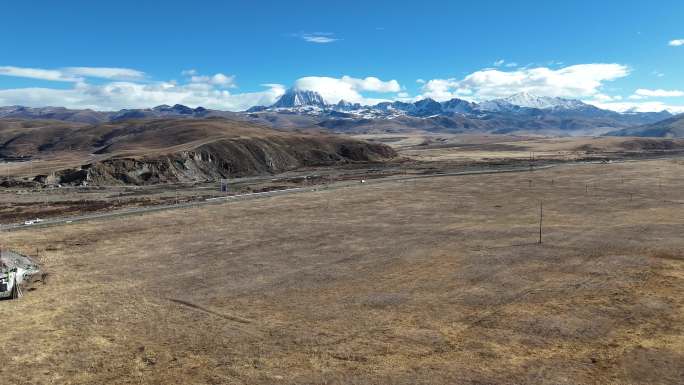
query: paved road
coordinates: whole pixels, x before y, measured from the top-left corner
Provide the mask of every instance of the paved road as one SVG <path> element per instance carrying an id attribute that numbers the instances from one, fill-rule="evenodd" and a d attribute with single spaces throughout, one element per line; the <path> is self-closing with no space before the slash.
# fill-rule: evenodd
<path id="1" fill-rule="evenodd" d="M 520 172 L 530 172 L 530 167 L 511 168 L 488 170 L 476 170 L 459 172 L 439 173 L 427 175 L 395 176 L 366 180 L 362 183 L 358 181 L 339 182 L 327 185 L 319 185 L 288 189 L 211 198 L 203 200 L 177 204 L 149 206 L 119 210 L 110 212 L 98 213 L 62 218 L 47 219 L 41 222 L 30 225 L 19 223 L 0 225 L 0 231 L 9 231 L 26 230 L 43 227 L 65 225 L 84 221 L 142 214 L 161 211 L 197 207 L 208 205 L 224 204 L 230 202 L 255 199 L 313 191 L 333 190 L 357 186 L 391 182 L 443 177 L 488 174 Z M 533 170 L 548 169 L 556 165 L 535 166 Z"/>

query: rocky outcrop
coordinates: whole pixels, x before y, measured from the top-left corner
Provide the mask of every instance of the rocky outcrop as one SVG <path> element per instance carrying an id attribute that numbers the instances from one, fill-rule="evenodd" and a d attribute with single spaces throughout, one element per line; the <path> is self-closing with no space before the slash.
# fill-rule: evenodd
<path id="1" fill-rule="evenodd" d="M 395 151 L 386 145 L 365 142 L 344 138 L 303 136 L 299 137 L 249 138 L 222 139 L 202 145 L 192 150 L 150 157 L 117 157 L 91 164 L 84 165 L 78 169 L 62 170 L 49 179 L 54 183 L 76 185 L 85 183 L 99 185 L 122 184 L 141 185 L 163 183 L 208 181 L 223 178 L 240 177 L 279 173 L 303 167 L 332 165 L 356 162 L 374 162 L 386 160 L 396 156 Z"/>

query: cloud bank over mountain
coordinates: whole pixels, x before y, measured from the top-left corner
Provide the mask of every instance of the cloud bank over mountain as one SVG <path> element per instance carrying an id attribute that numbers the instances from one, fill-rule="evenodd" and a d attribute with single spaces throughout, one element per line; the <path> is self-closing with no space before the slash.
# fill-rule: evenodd
<path id="1" fill-rule="evenodd" d="M 684 96 L 683 91 L 641 88 L 624 95 L 608 93 L 612 82 L 629 76 L 632 71 L 628 66 L 616 63 L 594 63 L 573 65 L 557 68 L 542 67 L 506 67 L 500 59 L 497 67 L 481 69 L 459 78 L 453 77 L 419 80 L 419 88 L 412 93 L 396 79 L 383 79 L 374 76 L 358 77 L 305 76 L 297 79 L 290 85 L 271 83 L 261 84 L 261 88 L 248 92 L 242 92 L 236 75 L 223 73 L 203 74 L 193 69 L 182 71 L 179 79 L 158 80 L 142 71 L 130 68 L 104 67 L 67 67 L 51 69 L 10 66 L 0 66 L 0 76 L 39 80 L 46 85 L 0 89 L 0 105 L 55 106 L 101 110 L 115 110 L 127 108 L 148 108 L 163 104 L 179 104 L 240 112 L 256 105 L 271 105 L 289 88 L 316 91 L 329 103 L 337 103 L 342 100 L 353 103 L 374 104 L 384 101 L 414 101 L 427 98 L 442 101 L 458 98 L 470 101 L 481 101 L 500 98 L 519 93 L 528 93 L 541 96 L 579 99 L 601 107 L 618 111 L 634 110 L 643 111 L 656 111 L 667 109 L 676 112 L 684 112 L 684 106 L 667 102 L 661 99 Z M 72 83 L 67 88 L 63 83 Z"/>
<path id="2" fill-rule="evenodd" d="M 510 71 L 504 71 L 497 69 L 486 69 L 474 72 L 461 79 L 454 78 L 429 80 L 422 87 L 423 96 L 430 97 L 436 100 L 447 100 L 455 97 L 467 99 L 482 100 L 504 97 L 513 94 L 526 92 L 542 96 L 577 98 L 592 98 L 602 94 L 602 89 L 606 83 L 629 75 L 629 67 L 619 64 L 580 64 L 557 69 L 543 67 L 529 68 Z"/>

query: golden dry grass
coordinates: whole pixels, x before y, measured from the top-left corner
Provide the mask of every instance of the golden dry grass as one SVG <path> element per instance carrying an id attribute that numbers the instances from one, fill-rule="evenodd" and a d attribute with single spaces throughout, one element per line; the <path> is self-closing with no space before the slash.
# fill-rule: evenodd
<path id="1" fill-rule="evenodd" d="M 515 160 L 527 160 L 532 156 L 536 159 L 569 161 L 591 157 L 603 157 L 620 158 L 626 154 L 641 155 L 675 151 L 681 153 L 684 146 L 684 139 L 646 138 L 622 137 L 532 137 L 504 135 L 473 135 L 438 133 L 404 133 L 400 134 L 377 134 L 357 135 L 358 138 L 386 143 L 400 150 L 401 154 L 415 160 L 429 162 L 473 162 Z"/>
<path id="2" fill-rule="evenodd" d="M 373 184 L 185 210 L 2 234 L 5 245 L 33 254 L 36 248 L 51 279 L 21 300 L 1 302 L 4 329 L 0 336 L 0 378 L 14 384 L 102 384 L 106 383 L 209 384 L 672 384 L 684 383 L 684 195 L 684 165 L 670 160 L 599 165 L 565 166 L 529 173 L 448 177 Z M 536 245 L 538 202 L 544 200 L 545 226 L 544 244 Z"/>

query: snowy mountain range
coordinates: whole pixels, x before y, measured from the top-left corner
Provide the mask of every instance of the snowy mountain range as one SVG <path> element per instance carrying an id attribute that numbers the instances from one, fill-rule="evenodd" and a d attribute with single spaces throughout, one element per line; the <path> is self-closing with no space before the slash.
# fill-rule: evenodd
<path id="1" fill-rule="evenodd" d="M 441 103 L 429 98 L 411 102 L 384 102 L 370 106 L 353 103 L 342 100 L 336 104 L 328 104 L 321 95 L 314 91 L 290 89 L 272 106 L 259 106 L 250 108 L 247 112 L 259 112 L 266 111 L 316 114 L 327 113 L 332 111 L 341 112 L 362 116 L 370 116 L 375 117 L 384 115 L 388 117 L 403 115 L 422 117 L 456 114 L 477 116 L 489 113 L 537 114 L 541 112 L 581 112 L 597 115 L 622 115 L 616 112 L 602 109 L 575 99 L 568 99 L 557 97 L 538 96 L 528 93 L 518 93 L 505 98 L 495 99 L 477 103 L 455 98 Z M 671 116 L 667 111 L 656 113 L 660 116 Z"/>
<path id="2" fill-rule="evenodd" d="M 556 97 L 537 96 L 529 93 L 524 92 L 515 94 L 505 98 L 486 101 L 480 104 L 480 109 L 493 111 L 508 110 L 518 107 L 541 109 L 560 109 L 571 110 L 586 109 L 589 105 L 578 100 L 574 99 L 567 99 Z"/>
<path id="3" fill-rule="evenodd" d="M 383 102 L 373 105 L 363 105 L 342 100 L 335 104 L 328 103 L 317 92 L 289 89 L 274 105 L 253 107 L 246 111 L 248 117 L 266 124 L 277 121 L 281 124 L 285 121 L 291 122 L 294 116 L 298 117 L 297 125 L 307 121 L 320 127 L 346 132 L 391 131 L 416 129 L 432 131 L 514 133 L 560 135 L 598 135 L 628 127 L 650 124 L 671 117 L 670 112 L 622 113 L 602 109 L 575 99 L 539 96 L 528 93 L 519 93 L 503 98 L 476 103 L 456 98 L 441 102 L 428 98 L 412 102 L 399 101 Z"/>
<path id="4" fill-rule="evenodd" d="M 668 111 L 644 113 L 635 112 L 621 113 L 601 109 L 578 100 L 553 97 L 536 96 L 528 93 L 515 94 L 509 97 L 476 103 L 456 98 L 441 102 L 429 98 L 412 102 L 402 101 L 384 102 L 369 106 L 342 100 L 334 104 L 328 103 L 319 93 L 308 90 L 290 89 L 272 105 L 253 107 L 243 112 L 234 112 L 206 109 L 202 107 L 192 108 L 178 104 L 173 106 L 163 105 L 152 108 L 114 111 L 74 110 L 61 107 L 49 107 L 35 108 L 19 106 L 0 107 L 0 119 L 41 119 L 57 120 L 82 124 L 95 124 L 128 120 L 171 118 L 195 119 L 222 118 L 256 123 L 279 129 L 315 128 L 337 132 L 352 133 L 413 131 L 419 130 L 432 132 L 561 135 L 600 135 L 633 127 L 652 124 L 673 117 Z"/>

